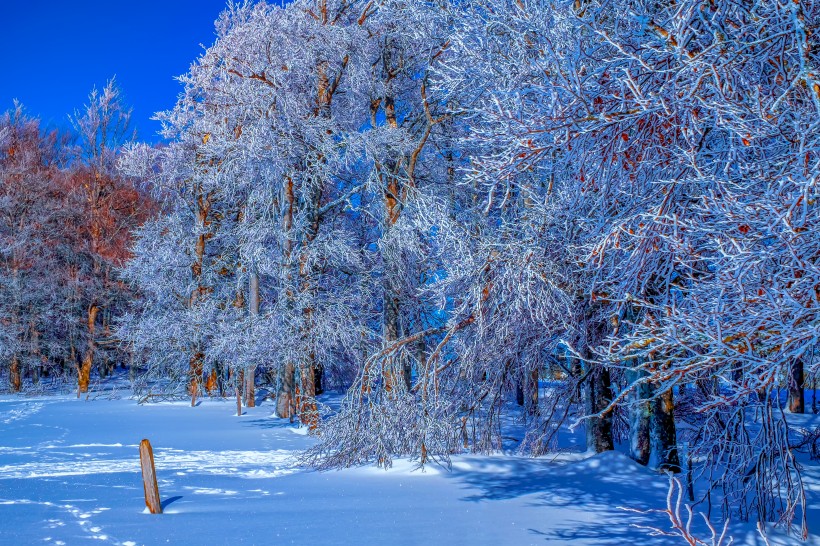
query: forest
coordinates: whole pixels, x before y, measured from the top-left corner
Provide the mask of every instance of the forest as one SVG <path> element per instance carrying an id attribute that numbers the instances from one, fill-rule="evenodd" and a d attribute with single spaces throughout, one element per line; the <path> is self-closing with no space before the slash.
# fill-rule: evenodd
<path id="1" fill-rule="evenodd" d="M 820 338 L 820 3 L 816 0 L 294 0 L 282 6 L 260 2 L 230 3 L 216 22 L 216 38 L 181 78 L 175 108 L 155 114 L 163 127 L 161 144 L 137 141 L 129 131 L 129 110 L 113 80 L 72 117 L 73 131 L 46 130 L 18 104 L 0 117 L 0 389 L 11 394 L 74 390 L 81 398 L 110 374 L 124 374 L 140 403 L 225 396 L 251 408 L 261 398 L 274 400 L 276 417 L 304 425 L 317 440 L 302 456 L 305 464 L 324 470 L 370 464 L 388 468 L 398 459 L 446 466 L 455 454 L 499 452 L 512 424 L 522 430 L 515 449 L 527 457 L 555 453 L 564 430 L 585 430 L 587 452 L 625 451 L 636 463 L 670 473 L 675 488 L 715 521 L 729 518 L 776 523 L 805 539 L 809 534 L 803 468 L 820 458 L 820 428 L 793 422 L 794 414 L 817 413 L 815 348 Z M 678 536 L 697 545 L 677 508 L 669 513 Z"/>

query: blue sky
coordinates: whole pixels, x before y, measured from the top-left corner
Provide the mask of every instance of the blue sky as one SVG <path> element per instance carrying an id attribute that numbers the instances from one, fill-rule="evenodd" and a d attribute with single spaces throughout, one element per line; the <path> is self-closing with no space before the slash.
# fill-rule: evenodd
<path id="1" fill-rule="evenodd" d="M 106 0 L 12 0 L 3 4 L 3 28 L 0 32 L 0 49 L 3 53 L 3 67 L 0 73 L 0 112 L 11 108 L 14 97 L 21 101 L 30 115 L 41 117 L 45 126 L 68 126 L 67 115 L 84 104 L 92 86 L 102 87 L 109 78 L 115 75 L 127 101 L 133 108 L 133 120 L 141 140 L 158 140 L 159 123 L 149 120 L 154 112 L 172 107 L 182 86 L 173 78 L 185 72 L 202 51 L 200 44 L 211 45 L 215 36 L 213 23 L 226 4 L 226 0 L 144 0 L 136 1 Z"/>

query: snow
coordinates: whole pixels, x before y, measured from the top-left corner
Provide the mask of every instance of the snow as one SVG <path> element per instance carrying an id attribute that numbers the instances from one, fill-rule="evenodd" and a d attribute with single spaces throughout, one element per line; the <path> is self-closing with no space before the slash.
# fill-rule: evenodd
<path id="1" fill-rule="evenodd" d="M 645 509 L 665 507 L 666 478 L 614 451 L 593 456 L 572 452 L 549 458 L 532 459 L 508 455 L 455 457 L 451 471 L 432 464 L 421 470 L 415 463 L 400 460 L 389 470 L 364 467 L 322 473 L 299 467 L 295 456 L 315 441 L 289 423 L 271 417 L 272 407 L 265 403 L 237 418 L 233 401 L 206 400 L 194 409 L 180 402 L 139 405 L 131 399 L 85 401 L 65 397 L 0 397 L 0 544 L 111 544 L 128 546 L 144 544 L 576 544 L 580 545 L 669 544 L 671 539 L 651 536 L 634 525 L 668 527 L 663 515 L 626 512 L 618 507 Z M 138 443 L 148 437 L 153 444 L 164 515 L 149 515 L 145 509 L 138 460 Z M 761 544 L 748 523 L 731 527 L 738 544 Z M 820 493 L 816 473 L 808 477 L 809 506 L 813 506 Z M 788 537 L 778 536 L 774 543 L 789 544 Z M 809 514 L 820 521 L 815 509 Z"/>

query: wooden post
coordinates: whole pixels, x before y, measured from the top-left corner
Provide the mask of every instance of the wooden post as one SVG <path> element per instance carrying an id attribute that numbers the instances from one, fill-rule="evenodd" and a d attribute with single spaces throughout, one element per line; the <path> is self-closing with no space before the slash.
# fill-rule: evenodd
<path id="1" fill-rule="evenodd" d="M 158 487 L 152 449 L 151 445 L 148 439 L 142 439 L 140 446 L 140 462 L 142 473 L 146 505 L 151 514 L 162 514 L 162 509 Z"/>

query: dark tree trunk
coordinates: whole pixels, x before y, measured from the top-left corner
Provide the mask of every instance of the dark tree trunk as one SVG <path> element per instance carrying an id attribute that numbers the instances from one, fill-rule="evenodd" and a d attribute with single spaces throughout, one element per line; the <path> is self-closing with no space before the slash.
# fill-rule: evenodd
<path id="1" fill-rule="evenodd" d="M 587 396 L 587 407 L 588 415 L 598 414 L 608 406 L 612 399 L 611 379 L 609 370 L 601 365 L 591 372 L 586 390 Z M 598 453 L 615 449 L 612 431 L 612 412 L 605 413 L 605 415 L 587 418 L 587 444 L 588 448 Z"/>
<path id="2" fill-rule="evenodd" d="M 792 362 L 789 370 L 788 391 L 788 406 L 791 413 L 803 414 L 805 410 L 804 383 L 804 365 L 802 359 L 798 358 Z"/>
<path id="3" fill-rule="evenodd" d="M 537 368 L 531 372 L 530 379 L 529 408 L 528 406 L 527 411 L 531 414 L 538 414 L 539 394 L 539 371 Z"/>
<path id="4" fill-rule="evenodd" d="M 652 409 L 652 404 L 651 400 L 652 390 L 649 383 L 641 383 L 634 390 L 632 395 L 633 399 L 629 409 L 629 419 L 630 431 L 629 435 L 630 445 L 630 456 L 638 463 L 645 466 L 649 463 L 651 452 L 651 443 L 650 436 Z M 630 372 L 630 380 L 634 381 L 647 375 L 642 371 Z"/>
<path id="5" fill-rule="evenodd" d="M 316 395 L 320 395 L 324 393 L 323 374 L 324 376 L 324 366 L 318 363 L 314 369 L 314 386 Z"/>
<path id="6" fill-rule="evenodd" d="M 676 438 L 676 427 L 674 419 L 674 398 L 672 389 L 667 390 L 653 399 L 653 428 L 655 447 L 658 457 L 658 463 L 659 469 L 676 473 L 681 471 Z"/>
<path id="7" fill-rule="evenodd" d="M 525 406 L 526 412 L 532 415 L 537 413 L 539 397 L 538 383 L 539 377 L 539 373 L 537 369 L 527 374 L 516 383 L 516 401 L 519 406 Z"/>
<path id="8" fill-rule="evenodd" d="M 523 387 L 521 382 L 519 380 L 516 384 L 516 402 L 518 406 L 523 406 L 525 401 L 525 396 Z"/>

